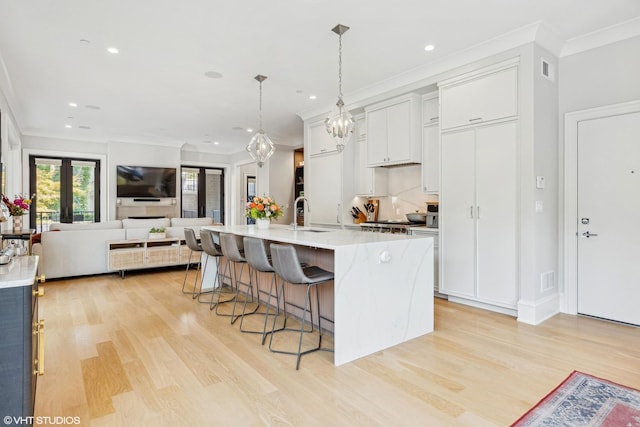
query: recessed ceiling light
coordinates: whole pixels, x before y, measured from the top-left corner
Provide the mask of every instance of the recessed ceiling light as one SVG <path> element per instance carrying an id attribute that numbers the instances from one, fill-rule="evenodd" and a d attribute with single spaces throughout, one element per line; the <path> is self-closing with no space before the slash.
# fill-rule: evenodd
<path id="1" fill-rule="evenodd" d="M 424 49 L 426 51 L 433 51 L 435 48 L 435 46 L 431 44 L 427 45 L 426 45 Z"/>
<path id="2" fill-rule="evenodd" d="M 66 123 L 65 128 L 70 129 L 73 127 L 71 126 L 73 125 L 67 124 Z"/>
<path id="3" fill-rule="evenodd" d="M 208 71 L 203 74 L 206 76 L 206 77 L 214 79 L 218 79 L 223 77 L 221 73 L 214 71 Z"/>
<path id="4" fill-rule="evenodd" d="M 310 95 L 309 98 L 311 100 L 316 100 L 317 98 L 317 96 L 315 95 Z"/>
<path id="5" fill-rule="evenodd" d="M 117 54 L 119 53 L 119 49 L 115 47 L 109 47 L 107 48 L 107 52 L 108 52 L 112 54 Z"/>
<path id="6" fill-rule="evenodd" d="M 85 105 L 85 108 L 90 109 L 96 110 L 100 110 L 101 108 L 100 106 L 94 105 Z"/>
<path id="7" fill-rule="evenodd" d="M 221 144 L 217 141 L 214 141 L 213 143 L 214 145 L 218 145 Z"/>
<path id="8" fill-rule="evenodd" d="M 69 102 L 68 105 L 69 107 L 73 107 L 74 108 L 78 106 L 77 103 L 73 102 Z"/>
<path id="9" fill-rule="evenodd" d="M 252 128 L 248 128 L 245 130 L 249 133 L 253 132 L 253 129 Z"/>

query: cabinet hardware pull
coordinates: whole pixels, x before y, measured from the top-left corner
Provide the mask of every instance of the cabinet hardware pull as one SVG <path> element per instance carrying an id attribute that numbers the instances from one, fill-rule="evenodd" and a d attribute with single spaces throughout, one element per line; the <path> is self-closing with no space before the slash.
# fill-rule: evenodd
<path id="1" fill-rule="evenodd" d="M 325 148 L 323 149 L 321 149 L 320 152 L 325 152 L 328 150 Z"/>
<path id="2" fill-rule="evenodd" d="M 39 283 L 45 283 L 46 281 L 46 279 L 45 274 L 41 274 L 39 278 Z"/>
<path id="3" fill-rule="evenodd" d="M 482 117 L 479 117 L 475 118 L 469 119 L 469 122 L 481 121 L 482 119 Z"/>
<path id="4" fill-rule="evenodd" d="M 34 296 L 43 297 L 44 295 L 44 288 L 40 287 L 39 286 L 37 290 L 32 290 L 32 295 Z"/>
<path id="5" fill-rule="evenodd" d="M 36 374 L 40 376 L 44 375 L 45 371 L 45 350 L 44 345 L 45 347 L 44 332 L 44 319 L 39 321 L 38 336 L 38 358 L 36 362 L 37 367 Z"/>
<path id="6" fill-rule="evenodd" d="M 474 218 L 473 207 L 474 206 L 470 206 L 470 218 Z"/>
<path id="7" fill-rule="evenodd" d="M 432 117 L 431 116 L 430 121 L 433 121 L 439 119 L 439 116 L 434 116 L 436 117 Z"/>

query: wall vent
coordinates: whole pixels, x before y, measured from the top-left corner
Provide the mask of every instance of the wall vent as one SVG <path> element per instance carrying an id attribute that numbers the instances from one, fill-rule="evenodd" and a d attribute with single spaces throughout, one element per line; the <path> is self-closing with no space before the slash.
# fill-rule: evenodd
<path id="1" fill-rule="evenodd" d="M 540 286 L 541 292 L 546 292 L 555 288 L 556 286 L 555 273 L 554 271 L 551 271 L 547 272 L 541 273 L 540 280 Z"/>
<path id="2" fill-rule="evenodd" d="M 543 58 L 541 58 L 541 76 L 551 81 L 555 81 L 555 68 L 553 64 L 549 61 Z"/>

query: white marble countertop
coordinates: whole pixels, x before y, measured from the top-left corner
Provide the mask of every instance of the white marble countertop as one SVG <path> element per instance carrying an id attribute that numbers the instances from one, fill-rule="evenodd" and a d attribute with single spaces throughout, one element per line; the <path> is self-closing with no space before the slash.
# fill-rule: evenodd
<path id="1" fill-rule="evenodd" d="M 4 265 L 0 265 L 0 289 L 25 286 L 29 286 L 33 284 L 37 273 L 38 257 L 36 256 L 17 256 L 9 263 Z"/>
<path id="2" fill-rule="evenodd" d="M 439 228 L 421 226 L 417 226 L 415 227 L 410 227 L 411 232 L 412 231 L 415 231 L 427 233 L 438 234 L 439 232 Z"/>
<path id="3" fill-rule="evenodd" d="M 314 227 L 298 227 L 298 231 L 293 231 L 290 225 L 271 224 L 268 229 L 260 229 L 254 225 L 218 226 L 205 226 L 201 228 L 244 236 L 256 237 L 267 240 L 276 241 L 298 245 L 334 250 L 340 247 L 401 240 L 431 238 L 427 236 L 408 236 L 404 234 L 378 233 L 369 233 L 360 231 Z"/>

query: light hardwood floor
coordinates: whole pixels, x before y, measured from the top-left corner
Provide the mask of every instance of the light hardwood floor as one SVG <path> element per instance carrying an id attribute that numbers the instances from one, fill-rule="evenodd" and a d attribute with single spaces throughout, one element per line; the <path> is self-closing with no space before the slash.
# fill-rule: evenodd
<path id="1" fill-rule="evenodd" d="M 40 301 L 40 317 L 46 319 L 46 374 L 38 380 L 35 416 L 79 416 L 82 426 L 349 426 L 505 426 L 512 423 L 575 369 L 640 389 L 640 329 L 583 317 L 558 315 L 536 327 L 518 323 L 514 318 L 436 299 L 435 332 L 340 367 L 332 366 L 332 353 L 318 352 L 303 357 L 299 372 L 295 370 L 295 357 L 271 353 L 259 343 L 259 335 L 243 334 L 224 317 L 218 317 L 205 306 L 180 293 L 183 271 L 132 273 L 122 280 L 116 274 L 45 283 L 46 295 Z M 353 301 L 353 309 L 358 311 L 358 301 Z"/>

